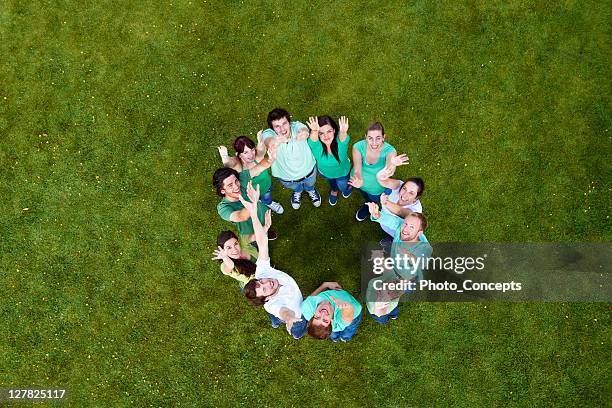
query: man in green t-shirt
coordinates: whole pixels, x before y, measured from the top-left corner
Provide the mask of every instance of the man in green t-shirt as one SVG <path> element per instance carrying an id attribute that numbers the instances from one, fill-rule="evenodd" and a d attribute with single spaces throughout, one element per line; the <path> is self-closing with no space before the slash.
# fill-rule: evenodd
<path id="1" fill-rule="evenodd" d="M 391 319 L 396 319 L 399 312 L 399 301 L 402 295 L 415 291 L 417 282 L 423 279 L 423 270 L 428 258 L 432 255 L 432 248 L 424 234 L 427 227 L 427 219 L 423 214 L 414 212 L 409 214 L 403 219 L 386 212 L 381 212 L 377 204 L 370 202 L 367 204 L 372 220 L 393 230 L 394 236 L 390 258 L 396 261 L 390 271 L 370 280 L 366 294 L 366 303 L 369 313 L 378 323 L 385 324 Z"/>
<path id="2" fill-rule="evenodd" d="M 231 168 L 224 167 L 214 172 L 213 179 L 213 184 L 218 195 L 223 197 L 221 201 L 217 206 L 217 210 L 222 219 L 232 222 L 237 228 L 242 241 L 256 247 L 253 225 L 248 211 L 240 201 L 241 188 L 240 187 L 239 173 L 235 170 Z M 258 201 L 258 216 L 261 222 L 265 223 L 266 206 Z M 277 236 L 273 229 L 268 230 L 268 240 L 274 240 Z"/>
<path id="3" fill-rule="evenodd" d="M 319 207 L 321 203 L 321 198 L 315 186 L 317 172 L 315 159 L 307 142 L 309 135 L 308 127 L 297 121 L 292 122 L 289 114 L 285 109 L 277 108 L 269 113 L 267 119 L 269 128 L 262 132 L 262 138 L 268 149 L 276 147 L 276 159 L 272 165 L 272 175 L 278 179 L 284 187 L 293 191 L 291 202 L 292 208 L 296 209 L 300 208 L 302 191 L 306 191 L 315 207 Z"/>
<path id="4" fill-rule="evenodd" d="M 308 334 L 317 339 L 324 339 L 329 338 L 336 343 L 339 340 L 346 342 L 350 340 L 356 333 L 362 318 L 361 314 L 362 308 L 361 304 L 350 294 L 346 291 L 336 282 L 325 282 L 302 302 L 301 309 L 303 317 L 308 321 Z"/>

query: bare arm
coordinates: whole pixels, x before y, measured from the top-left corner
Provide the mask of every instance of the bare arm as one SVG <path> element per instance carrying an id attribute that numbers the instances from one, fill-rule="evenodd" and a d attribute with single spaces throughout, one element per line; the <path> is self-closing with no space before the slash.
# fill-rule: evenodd
<path id="1" fill-rule="evenodd" d="M 388 196 L 386 194 L 382 194 L 381 197 L 381 204 L 385 207 L 392 213 L 403 218 L 412 212 L 411 210 L 404 208 L 399 205 L 388 200 Z"/>
<path id="2" fill-rule="evenodd" d="M 248 210 L 244 207 L 243 209 L 235 211 L 231 214 L 229 220 L 233 222 L 242 222 L 248 220 L 250 217 Z"/>
<path id="3" fill-rule="evenodd" d="M 262 161 L 252 168 L 248 170 L 251 177 L 252 178 L 254 178 L 266 170 L 271 166 L 271 163 L 268 158 L 264 158 Z"/>
<path id="4" fill-rule="evenodd" d="M 360 179 L 362 176 L 362 156 L 360 152 L 356 149 L 353 146 L 352 153 L 353 159 L 354 175 L 359 177 Z"/>
<path id="5" fill-rule="evenodd" d="M 228 167 L 234 169 L 238 171 L 242 171 L 241 166 L 240 160 L 237 157 L 233 156 L 229 156 L 228 153 L 227 148 L 224 146 L 218 146 L 219 155 L 220 155 L 222 163 L 223 163 L 224 167 Z"/>
<path id="6" fill-rule="evenodd" d="M 256 160 L 261 161 L 265 155 L 266 151 L 266 145 L 263 140 L 262 137 L 263 130 L 259 130 L 257 133 Z"/>
<path id="7" fill-rule="evenodd" d="M 336 282 L 323 282 L 316 290 L 312 292 L 310 296 L 313 296 L 317 295 L 326 290 L 340 290 L 343 288 Z"/>
<path id="8" fill-rule="evenodd" d="M 257 186 L 257 190 L 253 189 L 252 182 L 249 182 L 247 188 L 247 195 L 250 201 L 251 202 L 246 201 L 241 194 L 240 200 L 250 215 L 258 248 L 258 260 L 269 260 L 268 238 L 265 230 L 258 217 L 257 208 L 260 194 L 259 190 L 259 186 Z"/>
<path id="9" fill-rule="evenodd" d="M 220 246 L 218 246 L 216 250 L 213 251 L 213 260 L 222 260 L 222 269 L 224 273 L 228 274 L 232 271 L 234 267 L 234 263 L 225 250 L 225 249 Z"/>

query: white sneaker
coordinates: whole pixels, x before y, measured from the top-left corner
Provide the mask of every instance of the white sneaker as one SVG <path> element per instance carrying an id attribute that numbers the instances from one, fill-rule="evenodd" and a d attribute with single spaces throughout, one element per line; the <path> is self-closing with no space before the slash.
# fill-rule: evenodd
<path id="1" fill-rule="evenodd" d="M 291 204 L 293 209 L 299 209 L 301 204 L 301 192 L 293 192 L 291 199 Z"/>
<path id="2" fill-rule="evenodd" d="M 321 197 L 319 193 L 315 190 L 307 191 L 308 194 L 312 202 L 315 207 L 320 207 L 321 203 Z"/>
<path id="3" fill-rule="evenodd" d="M 280 203 L 273 201 L 271 203 L 266 206 L 271 209 L 274 213 L 279 214 L 279 215 L 284 213 L 284 209 Z"/>

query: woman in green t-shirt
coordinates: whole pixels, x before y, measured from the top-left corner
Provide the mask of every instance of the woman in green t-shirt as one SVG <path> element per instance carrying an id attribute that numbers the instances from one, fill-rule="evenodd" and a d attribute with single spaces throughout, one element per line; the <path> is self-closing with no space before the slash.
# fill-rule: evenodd
<path id="1" fill-rule="evenodd" d="M 233 148 L 237 155 L 229 157 L 226 146 L 219 146 L 218 149 L 224 166 L 232 168 L 239 173 L 242 193 L 246 195 L 246 187 L 248 182 L 252 180 L 255 186 L 259 185 L 262 192 L 262 196 L 260 201 L 277 214 L 281 214 L 285 211 L 281 204 L 272 200 L 272 180 L 268 169 L 274 159 L 272 150 L 268 150 L 268 158 L 265 158 L 266 148 L 261 138 L 262 130 L 257 133 L 258 144 L 257 145 L 249 138 L 245 136 L 240 136 L 235 139 L 233 143 Z"/>
<path id="2" fill-rule="evenodd" d="M 399 161 L 402 165 L 409 159 L 403 155 L 398 156 L 394 147 L 385 141 L 386 136 L 384 132 L 384 128 L 380 122 L 375 122 L 370 124 L 367 129 L 365 139 L 354 144 L 352 151 L 354 168 L 352 174 L 349 184 L 360 191 L 366 202 L 374 202 L 379 203 L 381 194 L 386 191 L 385 187 L 380 184 L 375 175 L 381 170 L 386 167 L 394 170 Z M 356 213 L 356 219 L 361 222 L 367 217 L 369 213 L 367 205 L 363 204 Z M 387 195 L 392 191 L 387 190 Z"/>
<path id="3" fill-rule="evenodd" d="M 257 254 L 255 248 L 249 245 L 246 250 L 241 250 L 240 242 L 236 234 L 229 230 L 220 232 L 217 238 L 217 248 L 213 252 L 213 260 L 221 260 L 220 268 L 222 273 L 237 280 L 241 289 L 255 276 L 256 266 L 255 262 Z M 268 214 L 266 217 L 266 224 L 268 224 L 267 220 Z"/>
<path id="4" fill-rule="evenodd" d="M 339 120 L 340 126 L 329 116 L 325 115 L 320 117 L 310 117 L 308 123 L 310 130 L 310 136 L 307 142 L 317 163 L 317 168 L 322 177 L 328 180 L 330 187 L 329 203 L 332 207 L 337 203 L 338 197 L 338 192 L 341 191 L 344 198 L 348 198 L 352 192 L 352 188 L 348 183 L 350 175 L 351 163 L 348 154 L 348 149 L 350 138 L 347 133 L 349 125 L 348 120 L 344 115 Z"/>

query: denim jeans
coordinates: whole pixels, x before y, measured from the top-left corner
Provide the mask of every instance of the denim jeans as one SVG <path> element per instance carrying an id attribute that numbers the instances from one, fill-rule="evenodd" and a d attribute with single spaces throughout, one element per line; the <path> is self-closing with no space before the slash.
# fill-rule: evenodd
<path id="1" fill-rule="evenodd" d="M 264 193 L 261 194 L 264 194 L 260 197 L 260 201 L 265 205 L 268 205 L 272 203 L 272 184 L 271 184 L 268 190 Z"/>
<path id="2" fill-rule="evenodd" d="M 361 323 L 362 317 L 361 313 L 351 322 L 352 323 L 343 330 L 339 332 L 331 332 L 330 339 L 335 342 L 341 339 L 347 341 L 351 339 L 356 334 L 359 324 Z"/>
<path id="3" fill-rule="evenodd" d="M 350 178 L 349 175 L 343 177 L 335 178 L 329 178 L 321 174 L 321 177 L 329 181 L 330 187 L 331 192 L 337 192 L 339 191 L 346 195 L 351 191 L 352 187 L 347 184 Z"/>
<path id="4" fill-rule="evenodd" d="M 306 333 L 307 329 L 307 321 L 302 317 L 299 321 L 295 321 L 292 326 L 291 330 L 291 334 L 294 339 L 299 339 L 303 337 Z M 269 319 L 270 317 L 271 323 L 275 326 L 279 326 L 285 322 L 281 319 L 272 314 L 268 313 Z"/>
<path id="5" fill-rule="evenodd" d="M 371 317 L 376 321 L 381 324 L 386 324 L 389 320 L 398 316 L 399 312 L 399 306 L 397 306 L 394 310 L 385 315 L 381 316 L 377 316 L 371 313 L 370 314 Z"/>
<path id="6" fill-rule="evenodd" d="M 371 202 L 380 203 L 380 196 L 382 193 L 378 195 L 373 195 L 364 191 L 360 189 L 358 189 L 364 198 L 366 203 L 367 202 Z M 392 190 L 387 188 L 383 193 L 389 195 L 392 191 Z"/>
<path id="7" fill-rule="evenodd" d="M 278 179 L 282 185 L 286 188 L 293 190 L 295 192 L 300 193 L 303 191 L 312 191 L 315 189 L 315 185 L 317 173 L 316 166 L 313 169 L 305 179 L 298 182 L 294 181 L 287 181 L 282 179 Z"/>

